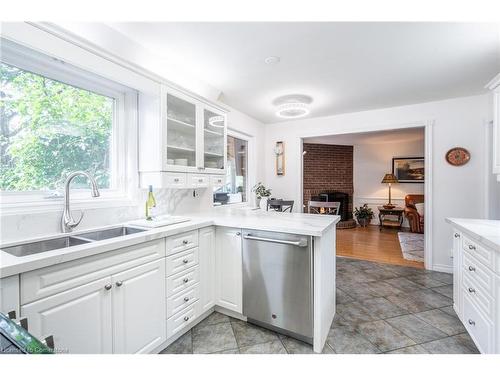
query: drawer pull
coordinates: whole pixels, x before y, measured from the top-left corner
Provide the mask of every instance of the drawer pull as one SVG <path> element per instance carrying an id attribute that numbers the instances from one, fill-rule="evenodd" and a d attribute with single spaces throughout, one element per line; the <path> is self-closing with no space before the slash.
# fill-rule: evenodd
<path id="1" fill-rule="evenodd" d="M 179 182 L 179 178 L 174 178 L 174 182 Z"/>
<path id="2" fill-rule="evenodd" d="M 19 320 L 19 325 L 23 328 L 28 331 L 28 318 L 24 317 L 20 317 Z"/>
<path id="3" fill-rule="evenodd" d="M 189 301 L 189 297 L 184 297 L 184 301 L 187 302 Z"/>
<path id="4" fill-rule="evenodd" d="M 112 284 L 106 284 L 104 287 L 105 290 L 110 290 L 112 288 Z"/>
<path id="5" fill-rule="evenodd" d="M 455 238 L 459 238 L 460 236 L 460 234 L 456 233 L 454 235 Z"/>
<path id="6" fill-rule="evenodd" d="M 476 271 L 476 268 L 472 266 L 470 266 L 468 267 L 469 271 L 473 272 Z"/>
<path id="7" fill-rule="evenodd" d="M 184 278 L 183 281 L 185 283 L 186 283 L 190 280 L 188 278 Z"/>
<path id="8" fill-rule="evenodd" d="M 469 287 L 468 290 L 470 293 L 475 293 L 476 292 L 474 288 Z"/>
<path id="9" fill-rule="evenodd" d="M 475 321 L 474 321 L 470 319 L 468 321 L 469 324 L 474 326 L 475 325 Z"/>
<path id="10" fill-rule="evenodd" d="M 198 182 L 201 183 L 203 182 L 203 179 L 199 178 L 201 179 L 198 179 Z"/>
<path id="11" fill-rule="evenodd" d="M 183 245 L 186 245 L 190 242 L 188 240 L 184 240 L 182 241 Z"/>
<path id="12" fill-rule="evenodd" d="M 186 264 L 190 261 L 188 259 L 184 259 L 183 262 L 185 264 Z"/>
<path id="13" fill-rule="evenodd" d="M 119 287 L 123 285 L 123 281 L 118 281 L 115 283 L 117 287 Z"/>
<path id="14" fill-rule="evenodd" d="M 476 250 L 476 247 L 474 245 L 470 245 L 467 247 L 471 250 Z"/>
<path id="15" fill-rule="evenodd" d="M 8 315 L 9 319 L 16 319 L 16 311 L 14 310 L 10 311 L 9 310 Z"/>
<path id="16" fill-rule="evenodd" d="M 186 321 L 186 323 L 189 319 L 189 318 L 187 315 L 185 318 L 184 316 L 184 321 Z"/>

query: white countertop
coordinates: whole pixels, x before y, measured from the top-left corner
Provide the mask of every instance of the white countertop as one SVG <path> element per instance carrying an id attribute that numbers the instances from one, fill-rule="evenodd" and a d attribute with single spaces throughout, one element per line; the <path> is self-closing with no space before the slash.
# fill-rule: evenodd
<path id="1" fill-rule="evenodd" d="M 192 219 L 186 222 L 147 230 L 139 233 L 70 247 L 22 257 L 17 257 L 0 250 L 0 278 L 73 260 L 114 250 L 126 246 L 130 246 L 189 231 L 213 225 L 246 229 L 265 230 L 286 233 L 313 236 L 322 236 L 326 231 L 340 220 L 340 216 L 269 212 L 257 210 L 238 209 L 217 209 L 208 213 L 199 213 L 188 216 Z M 58 234 L 51 236 L 7 243 L 3 243 L 1 247 L 7 247 L 29 242 L 51 239 L 64 236 L 68 234 Z M 127 223 L 122 223 L 108 226 L 72 232 L 71 235 L 77 235 L 82 233 L 117 227 Z"/>
<path id="2" fill-rule="evenodd" d="M 500 252 L 500 220 L 467 219 L 457 218 L 446 218 L 446 222 L 451 224 L 479 243 L 485 246 Z"/>

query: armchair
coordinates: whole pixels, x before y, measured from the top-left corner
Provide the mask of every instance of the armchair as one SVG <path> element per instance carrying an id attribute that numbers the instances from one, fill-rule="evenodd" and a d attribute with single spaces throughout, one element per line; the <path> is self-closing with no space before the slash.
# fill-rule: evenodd
<path id="1" fill-rule="evenodd" d="M 414 194 L 410 194 L 405 196 L 405 207 L 404 212 L 405 216 L 408 220 L 410 227 L 410 231 L 416 233 L 424 233 L 424 215 L 420 215 L 415 205 L 419 203 L 424 203 L 424 195 Z"/>

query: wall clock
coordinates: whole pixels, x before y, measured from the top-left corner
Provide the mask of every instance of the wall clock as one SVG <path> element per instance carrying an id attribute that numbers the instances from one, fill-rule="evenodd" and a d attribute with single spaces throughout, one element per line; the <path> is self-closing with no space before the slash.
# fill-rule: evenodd
<path id="1" fill-rule="evenodd" d="M 446 153 L 446 159 L 448 163 L 454 166 L 461 166 L 467 163 L 470 159 L 470 155 L 469 151 L 464 148 L 460 147 L 456 147 L 451 149 Z"/>

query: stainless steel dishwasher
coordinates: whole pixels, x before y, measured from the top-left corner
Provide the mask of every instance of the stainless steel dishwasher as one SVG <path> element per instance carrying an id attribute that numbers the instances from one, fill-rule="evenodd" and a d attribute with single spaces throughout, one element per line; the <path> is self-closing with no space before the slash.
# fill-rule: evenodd
<path id="1" fill-rule="evenodd" d="M 292 336 L 312 344 L 313 332 L 313 259 L 311 237 L 273 232 L 243 230 L 243 314 L 247 317 L 249 322 Z"/>

